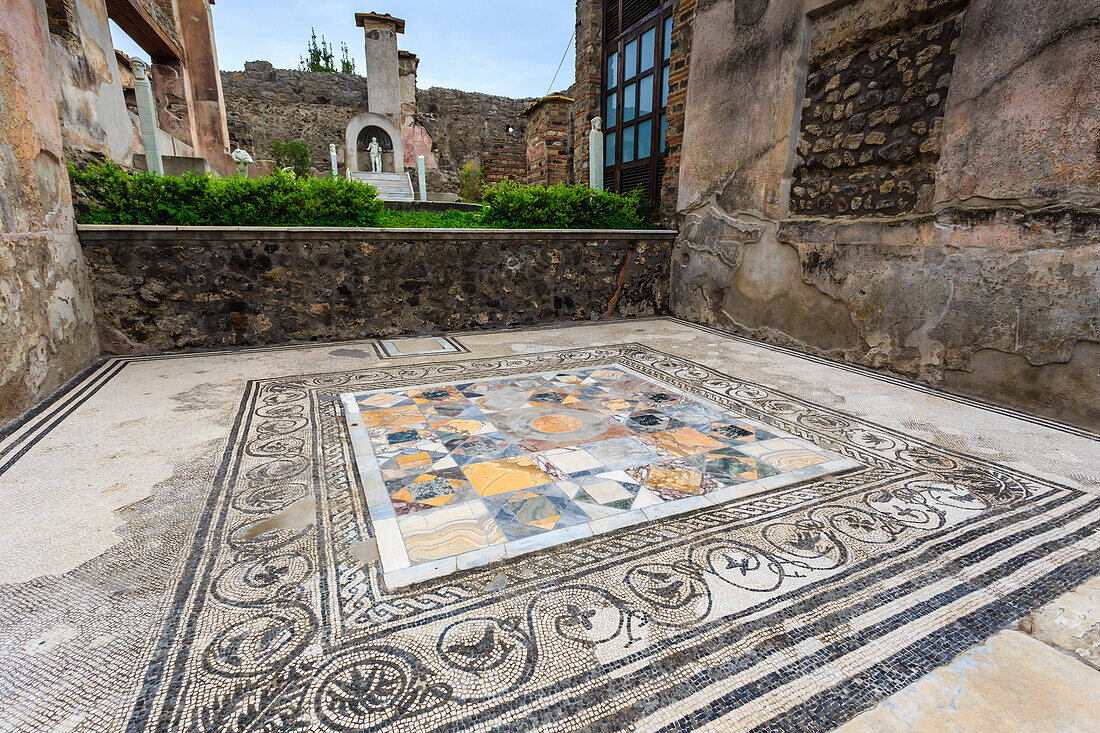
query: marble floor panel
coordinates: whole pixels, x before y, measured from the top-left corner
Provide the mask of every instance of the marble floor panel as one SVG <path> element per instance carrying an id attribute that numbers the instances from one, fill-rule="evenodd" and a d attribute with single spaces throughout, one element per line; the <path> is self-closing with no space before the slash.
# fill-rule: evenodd
<path id="1" fill-rule="evenodd" d="M 618 363 L 608 366 L 341 395 L 369 512 L 375 524 L 396 516 L 396 530 L 378 534 L 384 583 L 394 588 L 583 538 L 860 467 L 858 462 L 628 370 Z"/>
<path id="2" fill-rule="evenodd" d="M 160 733 L 547 731 L 770 731 L 983 729 L 974 721 L 1015 721 L 1032 729 L 1090 730 L 1097 718 L 1100 617 L 1100 436 L 1082 429 L 672 319 L 646 319 L 452 335 L 429 340 L 304 345 L 103 360 L 0 435 L 0 731 Z M 1000 705 L 997 690 L 1011 687 L 1011 705 Z"/>

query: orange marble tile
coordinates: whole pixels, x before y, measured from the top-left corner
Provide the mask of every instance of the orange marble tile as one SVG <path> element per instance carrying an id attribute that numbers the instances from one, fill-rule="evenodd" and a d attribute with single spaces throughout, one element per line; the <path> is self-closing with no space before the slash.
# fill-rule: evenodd
<path id="1" fill-rule="evenodd" d="M 468 465 L 463 469 L 472 486 L 482 496 L 487 496 L 534 487 L 552 482 L 552 478 L 538 468 L 527 455 Z"/>
<path id="2" fill-rule="evenodd" d="M 415 404 L 397 407 L 360 412 L 366 428 L 379 427 L 409 427 L 425 425 L 426 423 L 423 416 Z"/>
<path id="3" fill-rule="evenodd" d="M 674 457 L 686 457 L 728 447 L 721 443 L 707 436 L 692 428 L 680 428 L 672 430 L 645 435 L 641 439 L 648 444 Z"/>
<path id="4" fill-rule="evenodd" d="M 692 470 L 658 465 L 651 467 L 645 482 L 646 487 L 697 494 L 702 492 L 702 483 L 703 477 L 700 472 Z"/>

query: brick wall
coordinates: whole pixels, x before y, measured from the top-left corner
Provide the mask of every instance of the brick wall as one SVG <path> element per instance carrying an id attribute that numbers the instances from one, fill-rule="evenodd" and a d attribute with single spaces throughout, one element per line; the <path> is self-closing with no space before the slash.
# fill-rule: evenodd
<path id="1" fill-rule="evenodd" d="M 593 117 L 600 116 L 600 86 L 602 82 L 603 10 L 603 0 L 576 0 L 576 80 L 572 95 L 575 101 L 572 112 L 574 123 L 574 177 L 577 182 L 586 184 L 589 180 L 589 144 L 588 135 Z"/>
<path id="2" fill-rule="evenodd" d="M 668 125 L 666 140 L 667 153 L 661 185 L 661 218 L 667 221 L 674 218 L 676 210 L 681 156 L 694 21 L 696 12 L 697 0 L 680 0 L 674 9 L 669 79 L 669 95 L 666 112 Z"/>
<path id="3" fill-rule="evenodd" d="M 522 114 L 528 119 L 526 156 L 528 185 L 550 185 L 569 182 L 572 178 L 569 171 L 571 153 L 570 127 L 573 99 L 560 95 L 552 95 L 537 101 Z"/>
<path id="4" fill-rule="evenodd" d="M 526 181 L 527 172 L 526 151 L 526 143 L 509 138 L 486 139 L 482 144 L 481 158 L 485 182 L 489 184 L 493 184 L 508 180 L 522 183 Z"/>
<path id="5" fill-rule="evenodd" d="M 589 166 L 588 133 L 593 117 L 602 115 L 600 104 L 602 79 L 603 13 L 603 0 L 577 0 L 577 35 L 576 84 L 573 91 L 574 102 L 573 115 L 575 131 L 574 144 L 574 168 L 576 181 L 586 183 L 589 179 Z M 667 156 L 660 184 L 662 220 L 671 221 L 675 216 L 682 144 L 693 25 L 696 12 L 697 0 L 681 0 L 675 5 L 670 60 L 670 90 L 667 108 L 668 132 L 666 138 Z"/>

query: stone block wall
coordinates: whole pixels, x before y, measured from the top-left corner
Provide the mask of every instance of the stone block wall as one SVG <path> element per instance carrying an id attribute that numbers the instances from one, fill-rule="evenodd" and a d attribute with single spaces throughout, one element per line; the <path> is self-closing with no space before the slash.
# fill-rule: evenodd
<path id="1" fill-rule="evenodd" d="M 417 117 L 431 135 L 445 191 L 455 192 L 459 191 L 461 167 L 468 162 L 484 167 L 487 178 L 523 180 L 526 174 L 525 154 L 527 121 L 519 115 L 534 99 L 517 99 L 451 89 L 433 87 L 417 92 Z M 524 159 L 518 172 L 514 168 L 516 151 Z M 499 151 L 501 158 L 493 157 Z"/>
<path id="2" fill-rule="evenodd" d="M 625 273 L 615 317 L 665 313 L 668 293 L 668 260 L 675 232 L 569 231 L 272 229 L 197 229 L 162 227 L 81 227 L 80 237 L 89 264 L 106 350 L 117 353 L 361 338 L 605 318 Z"/>
<path id="3" fill-rule="evenodd" d="M 804 3 L 760 0 L 752 3 L 699 3 L 694 22 L 678 203 L 681 229 L 672 261 L 671 308 L 676 315 L 761 339 L 902 375 L 1095 429 L 1100 422 L 1100 312 L 1100 87 L 1092 78 L 1100 61 L 1100 7 L 1068 0 L 808 0 Z M 926 190 L 903 191 L 892 163 L 876 153 L 868 162 L 831 169 L 856 174 L 860 165 L 878 167 L 895 189 L 871 193 L 872 209 L 850 207 L 859 192 L 810 197 L 817 208 L 803 209 L 798 175 L 799 146 L 840 132 L 813 137 L 813 99 L 837 76 L 858 67 L 859 77 L 837 79 L 834 109 L 867 93 L 866 79 L 883 91 L 915 87 L 925 67 L 924 111 L 904 121 L 903 91 L 897 102 L 899 123 L 879 123 L 909 146 L 914 135 Z M 886 50 L 879 67 L 862 63 L 876 47 Z M 943 118 L 935 144 L 928 114 Z M 877 101 L 868 107 L 886 115 L 891 108 Z M 846 102 L 842 95 L 857 81 L 861 85 Z M 914 133 L 913 124 L 924 121 L 929 130 Z M 877 209 L 883 196 L 894 202 Z"/>
<path id="4" fill-rule="evenodd" d="M 50 23 L 32 0 L 7 1 L 0 16 L 0 427 L 28 409 L 88 365 L 97 356 L 99 348 L 94 323 L 90 284 L 75 233 L 68 177 L 64 165 L 63 140 L 50 64 Z"/>
<path id="5" fill-rule="evenodd" d="M 252 151 L 257 158 L 269 158 L 270 142 L 301 140 L 311 148 L 314 169 L 327 171 L 330 143 L 337 143 L 340 172 L 344 172 L 344 142 L 346 126 L 354 116 L 368 109 L 366 78 L 356 74 L 315 73 L 273 68 L 267 61 L 247 62 L 244 71 L 221 72 L 231 143 Z M 429 135 L 430 158 L 434 156 L 439 171 L 429 171 L 429 185 L 434 191 L 459 192 L 462 166 L 468 162 L 490 169 L 500 178 L 513 176 L 512 161 L 516 150 L 524 151 L 526 122 L 519 114 L 531 101 L 442 88 L 415 90 L 416 56 L 403 52 L 399 59 L 403 100 L 415 96 L 415 102 L 403 104 L 410 123 Z M 499 160 L 490 159 L 498 150 L 503 157 Z M 526 171 L 519 172 L 521 181 Z"/>
<path id="6" fill-rule="evenodd" d="M 799 147 L 790 205 L 793 214 L 811 216 L 857 216 L 923 213 L 931 211 L 943 120 L 962 18 L 958 11 L 934 23 L 910 27 L 835 58 L 812 53 L 804 100 Z"/>
<path id="7" fill-rule="evenodd" d="M 523 114 L 528 120 L 526 154 L 527 184 L 545 186 L 572 182 L 571 160 L 572 156 L 571 118 L 573 99 L 562 95 L 550 95 L 534 102 Z"/>
<path id="8" fill-rule="evenodd" d="M 320 171 L 328 170 L 329 144 L 336 144 L 342 174 L 346 128 L 353 117 L 367 109 L 367 87 L 365 77 L 353 74 L 304 72 L 295 70 L 275 69 L 266 61 L 246 62 L 244 71 L 221 72 L 221 77 L 231 144 L 251 151 L 257 159 L 270 159 L 270 146 L 273 141 L 287 142 L 302 141 L 310 147 L 313 167 Z"/>

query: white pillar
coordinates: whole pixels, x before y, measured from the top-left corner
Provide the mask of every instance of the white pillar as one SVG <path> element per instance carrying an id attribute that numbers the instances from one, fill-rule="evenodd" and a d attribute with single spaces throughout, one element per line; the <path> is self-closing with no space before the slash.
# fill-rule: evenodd
<path id="1" fill-rule="evenodd" d="M 597 190 L 604 190 L 605 139 L 602 130 L 602 121 L 600 117 L 595 117 L 592 122 L 592 126 L 589 135 L 589 158 L 590 188 Z"/>
<path id="2" fill-rule="evenodd" d="M 338 177 L 338 173 L 337 150 L 335 144 L 330 144 L 329 149 L 330 154 L 331 172 L 332 178 L 335 179 Z"/>
<path id="3" fill-rule="evenodd" d="M 418 185 L 419 189 L 419 196 L 421 201 L 427 201 L 425 159 L 424 155 L 418 155 L 417 158 Z"/>
<path id="4" fill-rule="evenodd" d="M 149 172 L 164 175 L 163 163 L 157 138 L 157 127 L 155 109 L 155 102 L 151 85 L 147 75 L 147 65 L 139 59 L 132 59 L 132 68 L 134 79 L 136 101 L 139 113 L 139 125 L 141 130 L 146 160 L 146 167 Z"/>

